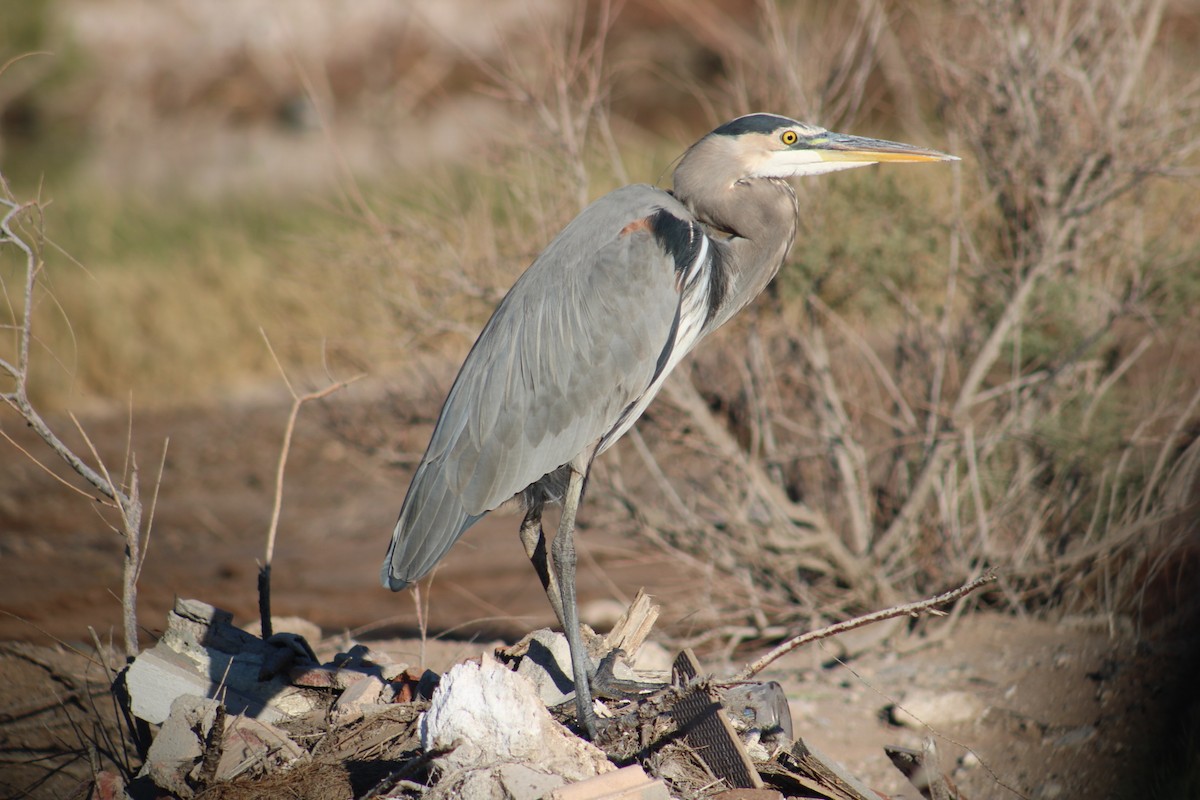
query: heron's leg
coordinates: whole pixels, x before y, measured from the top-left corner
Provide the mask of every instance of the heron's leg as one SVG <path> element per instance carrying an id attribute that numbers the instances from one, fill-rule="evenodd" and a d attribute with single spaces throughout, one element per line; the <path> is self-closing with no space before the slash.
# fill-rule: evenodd
<path id="1" fill-rule="evenodd" d="M 552 557 L 561 593 L 563 627 L 568 640 L 571 656 L 576 700 L 577 720 L 583 727 L 589 739 L 595 739 L 596 727 L 589 681 L 588 655 L 583 643 L 578 615 L 575 580 L 576 554 L 573 537 L 576 515 L 581 497 L 584 478 L 583 474 L 571 468 L 559 527 L 552 546 Z"/>
<path id="2" fill-rule="evenodd" d="M 542 506 L 538 504 L 530 508 L 523 521 L 520 530 L 520 537 L 526 553 L 533 565 L 555 614 L 565 630 L 566 626 L 564 618 L 561 595 L 555 571 L 550 567 L 547 555 L 547 543 L 541 522 Z"/>

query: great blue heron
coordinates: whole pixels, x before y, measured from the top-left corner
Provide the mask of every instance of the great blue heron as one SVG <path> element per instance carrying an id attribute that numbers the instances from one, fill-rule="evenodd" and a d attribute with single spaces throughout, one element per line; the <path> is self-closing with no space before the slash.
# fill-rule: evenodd
<path id="1" fill-rule="evenodd" d="M 526 513 L 519 534 L 570 644 L 578 722 L 595 738 L 588 657 L 582 643 L 576 602 L 574 524 L 590 464 L 634 424 L 684 355 L 761 292 L 783 264 L 797 231 L 798 201 L 786 178 L 819 174 L 878 163 L 957 160 L 953 156 L 905 144 L 839 134 L 777 115 L 752 113 L 718 127 L 689 148 L 677 164 L 671 193 L 648 185 L 625 186 L 602 197 L 578 214 L 519 278 L 495 310 L 460 369 L 404 501 L 382 569 L 382 585 L 398 591 L 427 574 L 471 524 L 519 493 Z M 563 510 L 548 562 L 541 516 L 547 502 L 561 502 Z"/>

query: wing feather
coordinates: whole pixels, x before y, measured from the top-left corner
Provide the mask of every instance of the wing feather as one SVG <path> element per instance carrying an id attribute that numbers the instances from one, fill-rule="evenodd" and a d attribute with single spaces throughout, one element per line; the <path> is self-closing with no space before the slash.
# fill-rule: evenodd
<path id="1" fill-rule="evenodd" d="M 428 448 L 407 495 L 383 569 L 383 584 L 397 590 L 424 575 L 476 519 L 583 453 L 609 433 L 656 377 L 664 353 L 671 348 L 680 301 L 676 255 L 653 235 L 648 225 L 636 225 L 661 210 L 690 221 L 689 212 L 668 194 L 648 186 L 630 186 L 603 197 L 574 219 L 518 280 L 495 311 L 465 361 L 443 407 Z"/>

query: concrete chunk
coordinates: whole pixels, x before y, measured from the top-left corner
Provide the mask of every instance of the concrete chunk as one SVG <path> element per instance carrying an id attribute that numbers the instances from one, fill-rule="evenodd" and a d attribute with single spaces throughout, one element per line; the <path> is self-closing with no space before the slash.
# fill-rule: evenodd
<path id="1" fill-rule="evenodd" d="M 178 797 L 189 798 L 193 796 L 193 789 L 187 779 L 203 757 L 202 739 L 211 728 L 218 705 L 217 701 L 194 695 L 183 694 L 174 699 L 168 714 L 164 718 L 163 723 L 148 752 L 146 761 L 138 777 L 148 777 L 160 788 Z"/>
<path id="2" fill-rule="evenodd" d="M 208 698 L 221 696 L 231 713 L 254 716 L 269 722 L 282 720 L 286 714 L 277 707 L 270 705 L 269 701 L 279 695 L 285 687 L 281 684 L 262 693 L 247 694 L 232 686 L 221 684 L 219 673 L 216 680 L 196 669 L 196 663 L 166 648 L 157 648 L 143 652 L 133 663 L 125 676 L 130 695 L 132 711 L 138 718 L 154 724 L 163 724 L 171 712 L 172 703 L 181 696 L 192 695 Z M 293 713 L 304 713 L 296 709 Z"/>
<path id="3" fill-rule="evenodd" d="M 504 764 L 496 769 L 493 777 L 502 788 L 506 798 L 513 800 L 540 800 L 555 789 L 561 787 L 564 783 L 562 776 L 546 774 L 522 764 Z"/>
<path id="4" fill-rule="evenodd" d="M 544 705 L 555 706 L 567 701 L 575 695 L 569 646 L 564 635 L 542 628 L 528 636 L 528 648 L 518 664 L 516 672 L 531 681 Z"/>
<path id="5" fill-rule="evenodd" d="M 479 665 L 469 662 L 457 665 L 446 674 L 434 692 L 429 711 L 422 715 L 420 725 L 422 747 L 427 751 L 448 749 L 447 754 L 437 759 L 438 766 L 446 771 L 470 770 L 505 763 L 523 763 L 543 773 L 560 775 L 573 782 L 615 769 L 602 751 L 571 733 L 551 717 L 529 681 L 485 655 Z"/>
<path id="6" fill-rule="evenodd" d="M 424 795 L 431 800 L 541 800 L 549 796 L 549 792 L 563 785 L 565 781 L 561 776 L 546 774 L 524 764 L 508 763 L 455 772 L 446 776 Z"/>
<path id="7" fill-rule="evenodd" d="M 172 703 L 180 697 L 191 695 L 205 697 L 209 688 L 209 680 L 197 673 L 190 662 L 183 661 L 175 654 L 166 654 L 153 650 L 147 650 L 137 657 L 126 673 L 126 683 L 130 696 L 132 712 L 138 718 L 153 724 L 164 724 L 170 715 Z"/>
<path id="8" fill-rule="evenodd" d="M 225 611 L 198 600 L 178 598 L 172 611 L 168 613 L 168 625 L 160 643 L 180 653 L 201 649 L 217 650 L 229 654 L 251 652 L 261 655 L 265 647 L 262 640 L 234 626 L 231 612 Z"/>
<path id="9" fill-rule="evenodd" d="M 170 714 L 172 702 L 183 694 L 222 699 L 230 714 L 240 714 L 271 722 L 307 713 L 316 707 L 317 699 L 293 688 L 284 679 L 276 677 L 268 681 L 259 680 L 268 649 L 265 643 L 233 626 L 231 614 L 198 601 L 180 599 L 169 616 L 167 633 L 155 647 L 140 654 L 131 666 L 126 676 L 134 715 L 148 722 L 161 725 Z"/>
<path id="10" fill-rule="evenodd" d="M 161 789 L 181 798 L 191 798 L 198 783 L 206 743 L 217 715 L 218 701 L 194 695 L 181 695 L 174 700 L 169 714 L 151 745 L 140 776 L 149 778 Z M 303 754 L 303 750 L 281 730 L 264 722 L 242 716 L 226 716 L 221 739 L 221 754 L 213 780 L 218 781 L 228 780 L 253 769 L 263 770 L 280 768 L 290 764 Z"/>
<path id="11" fill-rule="evenodd" d="M 385 684 L 381 680 L 373 676 L 367 676 L 362 680 L 358 681 L 345 690 L 334 704 L 331 714 L 331 721 L 336 725 L 343 725 L 363 717 L 367 707 L 378 703 Z"/>

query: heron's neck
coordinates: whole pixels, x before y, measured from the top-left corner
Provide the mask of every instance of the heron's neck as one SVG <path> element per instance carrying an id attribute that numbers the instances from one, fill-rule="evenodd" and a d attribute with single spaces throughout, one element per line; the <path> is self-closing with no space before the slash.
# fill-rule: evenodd
<path id="1" fill-rule="evenodd" d="M 756 297 L 776 274 L 786 258 L 796 235 L 798 212 L 796 197 L 791 186 L 783 180 L 757 179 L 736 183 L 716 196 L 716 201 L 696 202 L 685 196 L 680 198 L 707 227 L 722 253 L 721 266 L 726 272 L 726 291 L 707 328 L 711 331 L 722 324 Z"/>

